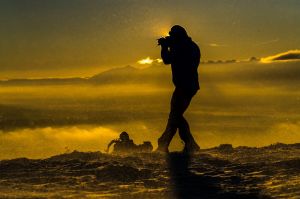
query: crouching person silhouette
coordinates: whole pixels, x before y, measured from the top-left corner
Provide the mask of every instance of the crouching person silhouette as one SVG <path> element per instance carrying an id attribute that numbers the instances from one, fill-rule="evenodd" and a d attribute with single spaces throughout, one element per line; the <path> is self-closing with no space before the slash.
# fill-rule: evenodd
<path id="1" fill-rule="evenodd" d="M 109 150 L 110 146 L 114 144 L 114 148 L 113 152 L 116 153 L 125 153 L 132 152 L 136 149 L 136 145 L 134 143 L 132 139 L 130 139 L 129 134 L 126 132 L 124 131 L 120 134 L 119 139 L 113 140 L 109 143 L 106 150 L 104 151 L 109 152 Z"/>
<path id="2" fill-rule="evenodd" d="M 113 153 L 119 154 L 130 153 L 148 153 L 152 151 L 153 147 L 150 141 L 144 141 L 143 144 L 136 145 L 133 141 L 134 140 L 130 139 L 129 135 L 127 132 L 123 131 L 119 136 L 119 139 L 112 140 L 108 145 L 106 150 L 104 151 L 108 153 L 111 146 L 114 145 Z"/>
<path id="3" fill-rule="evenodd" d="M 166 128 L 164 132 L 158 140 L 158 145 L 157 152 L 168 152 L 168 147 L 178 128 L 180 138 L 184 141 L 185 145 L 183 152 L 192 153 L 199 151 L 200 148 L 194 139 L 190 131 L 189 125 L 183 115 L 190 103 L 192 98 L 197 92 L 199 88 L 198 74 L 197 69 L 200 62 L 200 50 L 196 43 L 194 43 L 187 33 L 185 29 L 178 25 L 172 27 L 168 37 L 158 39 L 158 43 L 161 47 L 161 57 L 165 65 L 171 64 L 173 85 L 176 86 L 171 99 L 171 108 Z"/>

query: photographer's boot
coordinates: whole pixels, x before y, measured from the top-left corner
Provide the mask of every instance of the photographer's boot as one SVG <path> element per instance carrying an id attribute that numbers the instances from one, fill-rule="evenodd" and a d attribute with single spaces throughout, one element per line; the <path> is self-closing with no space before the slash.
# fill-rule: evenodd
<path id="1" fill-rule="evenodd" d="M 193 154 L 199 152 L 200 150 L 200 149 L 199 145 L 195 142 L 190 142 L 192 143 L 186 143 L 184 149 L 183 148 L 183 153 Z"/>
<path id="2" fill-rule="evenodd" d="M 162 153 L 169 153 L 168 147 L 169 145 L 170 140 L 169 143 L 165 136 L 163 136 L 159 138 L 158 141 L 158 147 L 155 151 L 155 152 Z"/>

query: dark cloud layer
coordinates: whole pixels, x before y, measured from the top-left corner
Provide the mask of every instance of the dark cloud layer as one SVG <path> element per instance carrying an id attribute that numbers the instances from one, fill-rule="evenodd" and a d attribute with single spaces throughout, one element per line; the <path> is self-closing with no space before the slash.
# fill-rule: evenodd
<path id="1" fill-rule="evenodd" d="M 292 50 L 285 52 L 281 53 L 271 56 L 263 58 L 262 57 L 262 62 L 266 62 L 279 61 L 287 61 L 300 60 L 300 50 Z"/>

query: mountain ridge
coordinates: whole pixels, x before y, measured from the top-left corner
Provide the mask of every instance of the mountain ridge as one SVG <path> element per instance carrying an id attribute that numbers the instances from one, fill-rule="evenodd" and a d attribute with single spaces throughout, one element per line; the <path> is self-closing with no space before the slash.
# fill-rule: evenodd
<path id="1" fill-rule="evenodd" d="M 104 79 L 108 80 L 107 79 L 112 76 L 117 76 L 121 73 L 125 74 L 128 73 L 133 73 L 141 69 L 139 69 L 129 65 L 127 65 L 123 67 L 119 67 L 111 69 L 105 71 L 88 77 L 76 77 L 58 78 L 54 77 L 44 78 L 19 78 L 3 80 L 0 80 L 0 85 L 57 85 L 74 84 L 78 84 L 87 83 L 85 84 L 94 83 L 99 83 L 99 79 L 103 80 Z"/>

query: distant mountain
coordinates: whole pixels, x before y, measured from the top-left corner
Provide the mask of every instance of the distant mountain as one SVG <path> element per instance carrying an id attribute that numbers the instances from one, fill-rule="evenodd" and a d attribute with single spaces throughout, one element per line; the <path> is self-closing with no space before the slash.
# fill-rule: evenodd
<path id="1" fill-rule="evenodd" d="M 142 69 L 140 69 L 130 66 L 123 67 L 121 68 L 117 68 L 95 75 L 90 78 L 89 77 L 89 82 L 95 84 L 150 84 L 160 84 L 168 83 L 169 80 L 170 82 L 170 71 L 166 69 L 168 68 L 166 67 L 157 67 L 157 65 Z"/>
<path id="2" fill-rule="evenodd" d="M 90 77 L 90 79 L 96 79 L 100 77 L 100 78 L 104 76 L 109 76 L 113 74 L 120 73 L 136 72 L 136 71 L 140 69 L 138 69 L 132 66 L 128 65 L 124 67 L 115 68 L 105 71 L 99 74 L 93 75 L 95 76 Z"/>
<path id="3" fill-rule="evenodd" d="M 124 79 L 128 78 L 130 76 L 134 75 L 135 72 L 139 70 L 131 66 L 124 66 L 126 67 L 115 68 L 90 77 L 84 78 L 77 77 L 69 78 L 49 78 L 27 79 L 18 79 L 0 80 L 0 85 L 65 85 L 84 84 L 97 84 L 115 82 L 121 82 L 123 78 Z"/>
<path id="4" fill-rule="evenodd" d="M 123 67 L 119 68 L 115 68 L 101 73 L 93 76 L 89 78 L 89 82 L 92 83 L 97 84 L 102 83 L 100 84 L 111 83 L 121 83 L 130 81 L 137 78 L 135 77 L 139 75 L 141 69 L 138 69 L 128 65 L 128 66 Z"/>
<path id="5" fill-rule="evenodd" d="M 276 62 L 264 63 L 255 61 L 257 62 L 239 62 L 224 64 L 200 64 L 199 69 L 199 79 L 202 84 L 211 85 L 221 85 L 224 83 L 253 84 L 266 84 L 284 86 L 289 88 L 293 87 L 297 87 L 299 81 L 300 71 L 299 62 L 295 61 L 291 62 Z M 33 85 L 37 86 L 42 85 L 67 85 L 90 84 L 95 85 L 118 84 L 148 84 L 162 86 L 170 86 L 172 83 L 170 66 L 161 65 L 152 65 L 147 68 L 140 69 L 130 66 L 121 67 L 112 69 L 87 78 L 81 78 L 77 77 L 73 78 L 56 78 L 34 79 L 20 79 L 4 80 L 0 81 L 0 86 L 11 85 Z"/>
<path id="6" fill-rule="evenodd" d="M 42 85 L 66 85 L 87 84 L 123 84 L 121 83 L 130 84 L 140 83 L 147 84 L 160 84 L 164 82 L 171 81 L 167 77 L 170 71 L 166 70 L 168 67 L 162 67 L 152 66 L 148 68 L 143 69 L 139 69 L 128 65 L 128 66 L 116 68 L 109 70 L 103 72 L 90 77 L 84 78 L 77 77 L 71 78 L 51 78 L 29 79 L 20 79 L 0 80 L 0 86 L 18 85 L 33 85 L 37 86 Z"/>
<path id="7" fill-rule="evenodd" d="M 30 79 L 18 79 L 2 80 L 0 81 L 0 85 L 9 85 L 13 86 L 14 85 L 61 85 L 74 84 L 78 84 L 87 83 L 88 78 L 83 78 L 76 77 L 72 78 L 48 78 Z"/>

